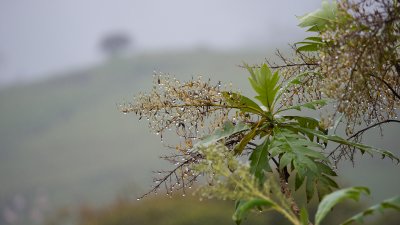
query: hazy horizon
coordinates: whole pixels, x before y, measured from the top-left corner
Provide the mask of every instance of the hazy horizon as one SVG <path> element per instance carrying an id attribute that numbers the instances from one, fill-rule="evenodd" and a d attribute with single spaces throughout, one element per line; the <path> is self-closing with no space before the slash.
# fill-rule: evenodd
<path id="1" fill-rule="evenodd" d="M 257 0 L 252 2 L 223 0 L 219 1 L 208 0 L 199 2 L 178 0 L 164 1 L 130 1 L 126 0 L 116 1 L 105 0 L 101 1 L 96 0 L 80 1 L 76 0 L 64 1 L 38 0 L 29 2 L 18 0 L 0 2 L 0 86 L 18 82 L 24 82 L 101 62 L 104 57 L 98 47 L 100 39 L 109 33 L 116 32 L 124 33 L 132 38 L 134 46 L 136 52 L 172 50 L 187 50 L 201 48 L 216 50 L 256 49 L 280 46 L 296 41 L 304 35 L 304 31 L 297 27 L 297 17 L 320 6 L 320 1 L 314 0 L 307 3 L 297 1 L 267 1 Z"/>

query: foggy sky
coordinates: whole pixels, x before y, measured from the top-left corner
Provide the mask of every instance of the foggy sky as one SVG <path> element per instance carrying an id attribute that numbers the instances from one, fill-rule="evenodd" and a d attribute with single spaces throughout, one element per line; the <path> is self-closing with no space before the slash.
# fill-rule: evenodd
<path id="1" fill-rule="evenodd" d="M 304 31 L 297 27 L 298 22 L 295 16 L 300 15 L 318 8 L 320 4 L 319 0 L 300 1 L 294 0 L 254 0 L 250 1 L 238 0 L 144 0 L 140 1 L 136 0 L 0 0 L 0 85 L 12 82 L 28 80 L 49 75 L 55 73 L 96 63 L 103 59 L 97 45 L 101 37 L 108 33 L 118 31 L 127 33 L 134 39 L 137 51 L 176 49 L 189 49 L 199 47 L 214 48 L 218 50 L 225 50 L 249 48 L 265 48 L 272 45 L 281 45 L 299 40 L 304 35 Z"/>

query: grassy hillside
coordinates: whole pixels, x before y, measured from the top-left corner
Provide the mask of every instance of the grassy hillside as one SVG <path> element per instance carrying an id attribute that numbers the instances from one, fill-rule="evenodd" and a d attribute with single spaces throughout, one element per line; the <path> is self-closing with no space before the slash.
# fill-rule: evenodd
<path id="1" fill-rule="evenodd" d="M 127 185 L 144 188 L 149 185 L 151 170 L 161 167 L 158 157 L 162 152 L 158 137 L 148 134 L 146 122 L 137 123 L 137 118 L 123 115 L 117 111 L 116 104 L 127 100 L 140 91 L 151 88 L 153 70 L 174 74 L 178 77 L 187 79 L 201 74 L 214 80 L 227 79 L 239 84 L 246 80 L 243 70 L 235 66 L 243 61 L 256 62 L 263 58 L 261 54 L 198 53 L 172 53 L 141 55 L 125 59 L 114 59 L 96 67 L 61 75 L 38 83 L 10 88 L 0 91 L 0 176 L 0 196 L 4 201 L 14 195 L 37 192 L 45 192 L 54 204 L 67 204 L 77 201 L 103 202 L 110 200 L 118 190 Z"/>
<path id="2" fill-rule="evenodd" d="M 0 207 L 13 207 L 16 197 L 25 199 L 25 210 L 34 205 L 38 198 L 46 200 L 42 210 L 57 206 L 89 202 L 95 204 L 110 202 L 121 189 L 128 189 L 137 194 L 151 185 L 151 171 L 167 166 L 157 157 L 165 152 L 156 136 L 148 134 L 146 122 L 138 122 L 136 117 L 123 115 L 117 111 L 116 104 L 130 99 L 134 94 L 151 88 L 153 70 L 169 73 L 183 79 L 189 79 L 200 74 L 217 82 L 219 80 L 231 81 L 245 93 L 250 93 L 247 83 L 247 75 L 245 71 L 236 66 L 244 61 L 250 63 L 261 62 L 266 53 L 231 53 L 191 52 L 185 53 L 144 54 L 124 59 L 114 59 L 96 67 L 63 74 L 37 83 L 0 90 Z M 388 161 L 368 161 L 357 165 L 355 170 L 348 172 L 349 165 L 345 165 L 341 171 L 357 185 L 365 185 L 372 186 L 376 200 L 396 194 L 400 189 L 399 168 Z M 396 151 L 398 128 L 392 127 L 386 134 L 386 139 L 380 140 L 376 131 L 367 139 L 370 144 L 387 147 Z M 391 185 L 381 185 L 389 182 Z"/>
<path id="3" fill-rule="evenodd" d="M 206 224 L 233 225 L 234 221 L 230 220 L 234 206 L 232 201 L 218 201 L 210 200 L 200 202 L 197 198 L 189 197 L 184 198 L 175 196 L 172 200 L 165 197 L 158 196 L 158 197 L 149 198 L 140 203 L 123 200 L 118 200 L 106 207 L 96 209 L 86 206 L 81 208 L 80 213 L 80 225 L 105 225 L 142 224 L 163 225 L 202 225 Z M 286 225 L 290 224 L 287 220 L 279 214 L 270 211 L 261 213 L 254 211 L 240 224 L 247 225 L 271 224 L 276 225 Z M 335 208 L 332 213 L 324 221 L 324 225 L 337 225 L 361 210 L 359 205 L 351 204 L 342 204 L 340 208 Z M 372 220 L 368 220 L 368 224 L 373 225 L 383 224 L 390 225 L 397 225 L 396 213 L 393 209 L 391 213 L 385 213 L 385 217 L 381 215 L 377 218 Z M 55 218 L 49 221 L 48 225 L 59 224 L 60 218 Z M 59 223 L 50 223 L 55 220 Z M 316 207 L 310 207 L 311 210 Z"/>

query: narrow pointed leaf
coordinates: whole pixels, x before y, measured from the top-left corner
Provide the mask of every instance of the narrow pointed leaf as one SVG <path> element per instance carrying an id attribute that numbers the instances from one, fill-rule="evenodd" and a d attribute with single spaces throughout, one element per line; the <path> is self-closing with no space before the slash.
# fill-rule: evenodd
<path id="1" fill-rule="evenodd" d="M 247 145 L 257 134 L 257 127 L 254 127 L 250 132 L 245 135 L 239 143 L 235 146 L 234 151 L 236 155 L 240 155 L 243 151 L 244 149 Z"/>
<path id="2" fill-rule="evenodd" d="M 382 212 L 386 209 L 393 209 L 399 211 L 400 211 L 400 196 L 396 196 L 396 197 L 391 198 L 384 201 L 380 203 L 370 207 L 362 212 L 361 212 L 357 214 L 345 221 L 342 225 L 346 225 L 350 224 L 354 222 L 363 222 L 364 218 L 369 215 L 371 215 L 377 212 Z"/>
<path id="3" fill-rule="evenodd" d="M 309 45 L 304 45 L 297 48 L 296 50 L 300 52 L 314 52 L 319 50 L 320 48 L 320 44 L 307 44 Z"/>
<path id="4" fill-rule="evenodd" d="M 332 141 L 341 144 L 350 146 L 359 149 L 362 153 L 366 152 L 371 155 L 378 154 L 383 157 L 387 157 L 395 161 L 400 162 L 400 158 L 389 151 L 376 148 L 347 140 L 336 135 L 327 135 L 322 132 L 319 131 L 306 128 L 296 125 L 288 125 L 296 129 L 305 133 L 314 135 L 323 140 L 328 141 Z"/>
<path id="5" fill-rule="evenodd" d="M 243 112 L 248 112 L 256 114 L 262 114 L 263 112 L 259 105 L 247 97 L 239 94 L 237 93 L 233 93 L 223 92 L 222 94 L 226 101 L 228 102 L 229 106 L 236 107 L 237 107 Z"/>
<path id="6" fill-rule="evenodd" d="M 322 173 L 323 173 L 329 176 L 337 176 L 336 172 L 330 167 L 329 166 L 325 164 L 320 162 L 316 162 L 316 164 L 318 168 L 321 172 Z"/>
<path id="7" fill-rule="evenodd" d="M 285 167 L 290 164 L 295 156 L 293 153 L 285 153 L 287 154 L 283 154 L 279 162 L 279 169 L 281 170 Z"/>
<path id="8" fill-rule="evenodd" d="M 213 134 L 206 136 L 200 141 L 196 143 L 193 149 L 195 149 L 198 147 L 202 146 L 206 147 L 224 138 L 226 138 L 234 134 L 242 132 L 247 130 L 250 129 L 250 126 L 246 124 L 242 123 L 237 123 L 235 126 L 232 122 L 229 121 L 225 122 L 221 128 L 217 129 L 213 132 Z"/>
<path id="9" fill-rule="evenodd" d="M 314 177 L 312 175 L 308 174 L 307 173 L 306 188 L 306 196 L 307 202 L 311 202 L 310 201 L 312 198 L 314 194 Z"/>
<path id="10" fill-rule="evenodd" d="M 305 207 L 302 207 L 300 213 L 300 220 L 302 225 L 309 225 L 309 218 L 307 210 Z"/>
<path id="11" fill-rule="evenodd" d="M 250 210 L 257 207 L 270 208 L 275 206 L 276 205 L 274 202 L 262 199 L 254 199 L 247 201 L 244 203 L 239 205 L 232 217 L 232 219 L 237 223 L 235 224 L 240 224 L 241 222 L 246 216 Z"/>
<path id="12" fill-rule="evenodd" d="M 304 181 L 305 177 L 301 174 L 298 172 L 297 171 L 295 178 L 295 189 L 296 191 L 300 188 Z"/>
<path id="13" fill-rule="evenodd" d="M 262 145 L 257 146 L 250 156 L 249 161 L 250 159 L 250 172 L 255 175 L 256 178 L 262 183 L 265 179 L 265 172 L 270 172 L 272 171 L 269 164 L 268 150 L 269 146 L 269 141 L 267 138 Z"/>
<path id="14" fill-rule="evenodd" d="M 275 102 L 276 96 L 281 86 L 278 84 L 280 77 L 277 71 L 272 74 L 267 64 L 263 64 L 260 68 L 253 68 L 247 67 L 251 75 L 249 79 L 251 85 L 258 95 L 255 98 L 259 100 L 269 111 L 271 111 Z"/>
<path id="15" fill-rule="evenodd" d="M 327 105 L 327 101 L 322 99 L 318 100 L 316 100 L 302 104 L 299 105 L 295 105 L 290 107 L 285 108 L 279 111 L 280 112 L 281 112 L 294 109 L 300 111 L 301 111 L 302 108 L 307 108 L 315 110 L 320 107 Z"/>
<path id="16" fill-rule="evenodd" d="M 325 175 L 323 175 L 319 178 L 320 182 L 321 182 L 328 186 L 335 188 L 339 188 L 338 184 L 332 179 L 329 177 Z"/>
<path id="17" fill-rule="evenodd" d="M 352 199 L 356 201 L 358 201 L 360 197 L 361 194 L 370 194 L 369 189 L 364 187 L 352 187 L 350 188 L 342 189 L 325 196 L 322 200 L 318 207 L 315 217 L 315 225 L 319 225 L 321 222 L 325 217 L 331 210 L 335 205 L 348 199 Z"/>
<path id="18" fill-rule="evenodd" d="M 336 2 L 330 3 L 326 1 L 322 1 L 322 7 L 319 9 L 313 12 L 307 14 L 303 16 L 299 17 L 300 22 L 299 26 L 302 27 L 311 27 L 316 30 L 321 31 L 325 30 L 327 25 L 338 22 L 337 21 L 336 17 L 337 11 L 337 4 Z"/>
<path id="19" fill-rule="evenodd" d="M 336 133 L 336 131 L 338 127 L 338 125 L 339 125 L 341 121 L 344 116 L 344 114 L 341 114 L 339 118 L 335 121 L 333 129 L 333 133 Z"/>
<path id="20" fill-rule="evenodd" d="M 309 40 L 315 42 L 321 43 L 322 45 L 323 41 L 322 43 L 322 38 L 317 36 L 311 36 L 306 38 L 305 39 L 305 40 Z"/>
<path id="21" fill-rule="evenodd" d="M 320 201 L 327 195 L 331 193 L 332 193 L 332 189 L 328 186 L 327 185 L 318 183 L 317 186 L 317 192 L 319 201 Z"/>

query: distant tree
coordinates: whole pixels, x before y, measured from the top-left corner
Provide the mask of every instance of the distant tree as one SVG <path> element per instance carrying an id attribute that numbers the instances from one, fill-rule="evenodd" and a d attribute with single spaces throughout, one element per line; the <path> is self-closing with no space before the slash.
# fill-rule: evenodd
<path id="1" fill-rule="evenodd" d="M 133 45 L 131 37 L 130 37 L 126 34 L 121 32 L 117 32 L 115 33 L 111 33 L 104 36 L 100 42 L 100 48 L 103 53 L 108 56 L 111 57 L 125 54 L 132 50 Z"/>
<path id="2" fill-rule="evenodd" d="M 199 79 L 182 82 L 167 75 L 159 74 L 154 75 L 154 87 L 150 93 L 143 93 L 136 97 L 135 101 L 121 106 L 121 112 L 134 113 L 147 119 L 150 127 L 162 140 L 171 131 L 181 137 L 181 142 L 172 147 L 175 153 L 164 158 L 174 164 L 174 170 L 159 171 L 153 188 L 142 197 L 164 188 L 168 195 L 178 190 L 186 191 L 201 176 L 207 184 L 199 189 L 202 197 L 236 200 L 236 210 L 232 218 L 239 224 L 252 209 L 277 211 L 295 225 L 319 224 L 336 204 L 348 199 L 358 200 L 362 194 L 369 194 L 369 189 L 365 187 L 340 188 L 336 181 L 338 161 L 347 160 L 354 161 L 355 154 L 378 155 L 398 163 L 400 159 L 392 153 L 360 143 L 363 134 L 372 128 L 388 123 L 400 123 L 397 118 L 400 99 L 400 8 L 397 0 L 345 0 L 331 3 L 323 1 L 322 8 L 300 18 L 300 25 L 314 34 L 294 46 L 294 57 L 288 58 L 277 52 L 283 62 L 250 66 L 244 65 L 250 74 L 249 81 L 256 94 L 258 103 L 225 85 Z M 365 216 L 389 208 L 400 211 L 400 195 L 371 207 L 349 219 L 344 224 L 362 221 Z M 312 198 L 318 198 L 320 203 L 313 220 L 308 216 L 307 205 Z M 318 119 L 295 113 L 305 109 L 320 113 L 324 106 L 329 113 Z M 306 202 L 295 198 L 293 192 L 300 192 Z M 342 137 L 336 132 L 342 128 L 348 137 Z"/>

